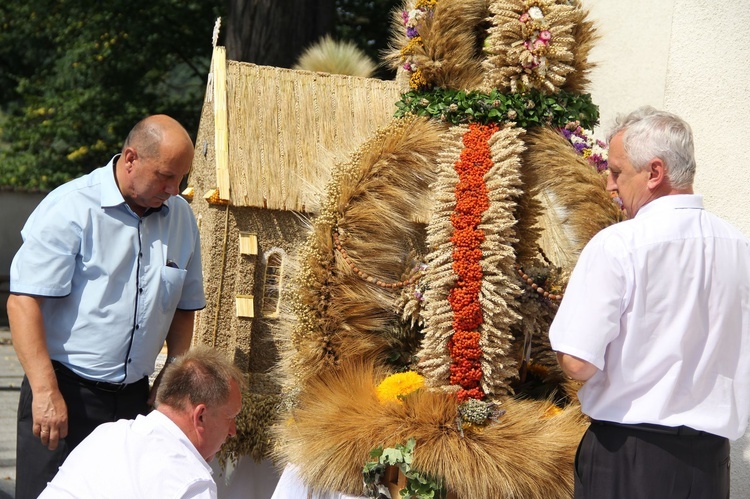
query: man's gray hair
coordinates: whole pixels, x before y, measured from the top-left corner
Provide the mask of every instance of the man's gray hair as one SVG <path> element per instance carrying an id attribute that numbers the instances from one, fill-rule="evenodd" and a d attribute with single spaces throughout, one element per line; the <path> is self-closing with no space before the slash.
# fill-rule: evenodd
<path id="1" fill-rule="evenodd" d="M 220 406 L 227 402 L 230 394 L 230 384 L 233 379 L 242 391 L 247 386 L 242 372 L 227 359 L 223 352 L 204 346 L 195 346 L 179 357 L 173 363 L 166 367 L 160 384 L 157 390 L 156 401 L 157 405 L 164 404 L 182 410 L 186 408 L 188 402 L 193 405 L 204 404 L 208 406 Z"/>
<path id="2" fill-rule="evenodd" d="M 664 163 L 667 177 L 674 189 L 684 189 L 692 187 L 696 168 L 692 130 L 688 123 L 679 117 L 669 112 L 657 110 L 650 106 L 644 106 L 625 116 L 619 116 L 607 137 L 608 143 L 618 133 L 623 132 L 622 139 L 624 150 L 636 171 L 642 171 L 653 158 L 660 158 Z"/>

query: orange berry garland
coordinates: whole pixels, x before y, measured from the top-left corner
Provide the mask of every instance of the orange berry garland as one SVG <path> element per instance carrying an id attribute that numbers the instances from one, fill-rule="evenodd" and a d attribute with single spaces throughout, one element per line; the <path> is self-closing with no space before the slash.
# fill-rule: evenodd
<path id="1" fill-rule="evenodd" d="M 482 400 L 485 395 L 479 384 L 483 375 L 481 365 L 480 328 L 483 322 L 482 308 L 479 299 L 483 274 L 481 266 L 482 253 L 481 246 L 486 236 L 478 227 L 484 213 L 489 207 L 489 197 L 484 177 L 493 164 L 488 141 L 498 129 L 497 125 L 483 125 L 472 122 L 463 137 L 463 149 L 454 167 L 459 177 L 455 190 L 456 207 L 450 218 L 454 231 L 451 239 L 452 245 L 453 271 L 459 278 L 447 297 L 453 312 L 453 333 L 448 345 L 452 361 L 450 368 L 450 384 L 460 386 L 457 397 L 462 402 L 471 398 Z"/>

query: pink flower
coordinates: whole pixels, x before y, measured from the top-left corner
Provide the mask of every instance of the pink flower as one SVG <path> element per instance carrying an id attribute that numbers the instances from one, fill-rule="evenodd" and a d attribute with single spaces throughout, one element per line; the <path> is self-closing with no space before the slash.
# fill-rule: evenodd
<path id="1" fill-rule="evenodd" d="M 520 16 L 519 20 L 521 23 L 525 23 L 529 21 L 530 19 L 530 17 L 528 13 L 525 13 Z"/>
<path id="2" fill-rule="evenodd" d="M 540 49 L 546 46 L 547 44 L 547 42 L 543 40 L 539 39 L 538 39 L 534 42 L 533 46 L 534 50 Z"/>
<path id="3" fill-rule="evenodd" d="M 540 39 L 546 42 L 548 42 L 551 40 L 552 36 L 549 30 L 543 30 L 539 35 Z"/>

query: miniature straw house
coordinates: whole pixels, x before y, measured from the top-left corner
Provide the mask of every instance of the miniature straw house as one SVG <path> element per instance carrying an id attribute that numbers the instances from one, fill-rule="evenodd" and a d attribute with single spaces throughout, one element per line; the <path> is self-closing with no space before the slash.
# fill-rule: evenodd
<path id="1" fill-rule="evenodd" d="M 200 227 L 207 307 L 198 314 L 195 329 L 195 342 L 220 348 L 230 353 L 236 363 L 248 373 L 250 383 L 249 400 L 241 416 L 239 437 L 233 443 L 240 455 L 249 454 L 258 459 L 267 454 L 269 441 L 264 431 L 276 413 L 280 389 L 271 370 L 278 359 L 271 331 L 279 312 L 280 289 L 289 275 L 289 257 L 306 235 L 308 213 L 319 200 L 309 194 L 320 192 L 327 181 L 331 164 L 391 119 L 399 92 L 394 82 L 260 66 L 228 60 L 223 47 L 216 47 L 197 138 L 194 162 L 185 196 L 189 196 Z"/>

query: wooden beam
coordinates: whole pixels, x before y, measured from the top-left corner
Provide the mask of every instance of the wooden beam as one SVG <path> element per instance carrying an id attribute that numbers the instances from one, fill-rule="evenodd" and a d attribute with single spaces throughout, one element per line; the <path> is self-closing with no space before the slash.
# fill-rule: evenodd
<path id="1" fill-rule="evenodd" d="M 217 46 L 213 48 L 212 66 L 213 98 L 215 142 L 216 174 L 217 186 L 221 200 L 230 201 L 230 185 L 228 149 L 228 128 L 226 74 L 226 47 Z"/>

